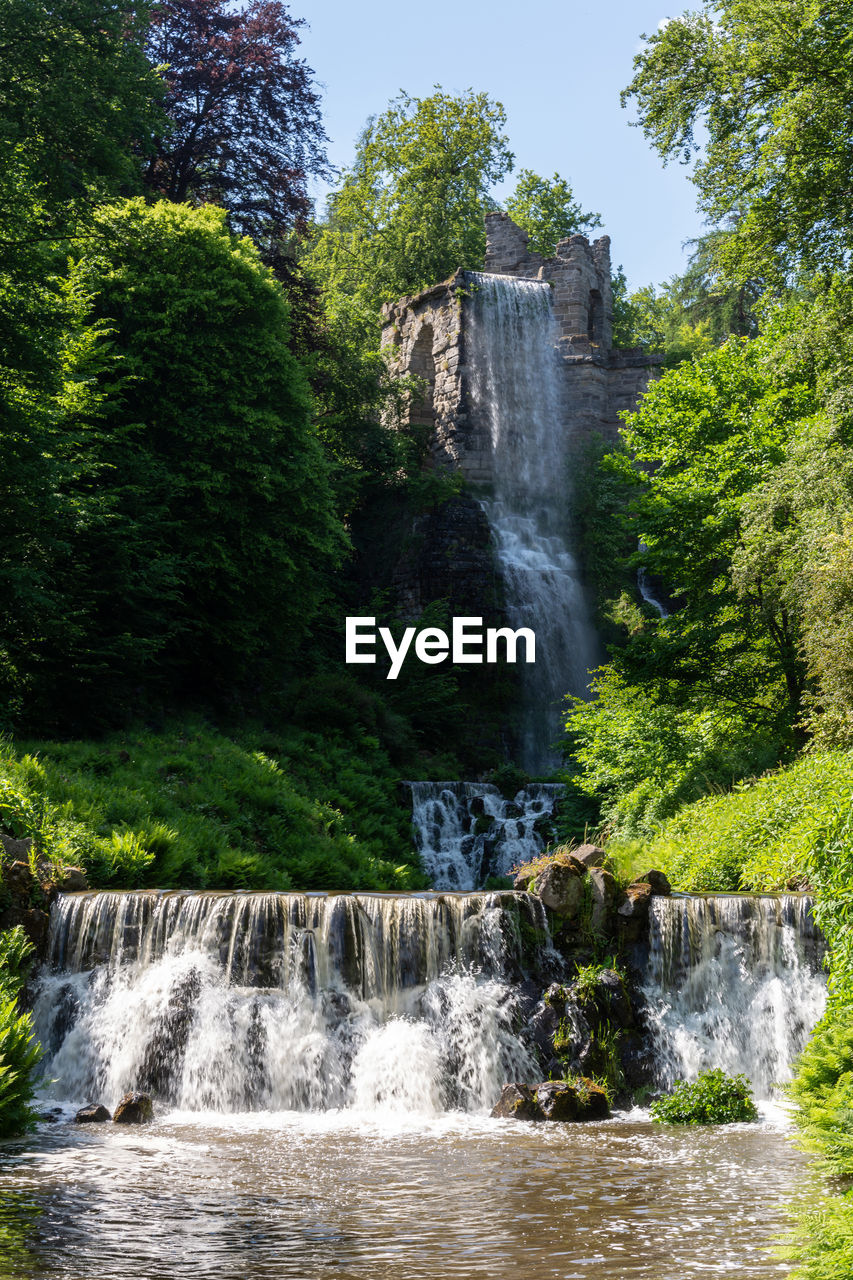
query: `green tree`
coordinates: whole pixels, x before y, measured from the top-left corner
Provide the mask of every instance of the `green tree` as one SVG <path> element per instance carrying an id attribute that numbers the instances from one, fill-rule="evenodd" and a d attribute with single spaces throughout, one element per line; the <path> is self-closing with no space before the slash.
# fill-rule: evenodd
<path id="1" fill-rule="evenodd" d="M 531 170 L 521 169 L 514 192 L 505 203 L 505 209 L 519 227 L 528 232 L 528 249 L 545 257 L 553 256 L 558 242 L 574 234 L 586 234 L 602 225 L 600 215 L 582 210 L 569 183 L 555 172 L 552 179 L 544 179 Z"/>
<path id="2" fill-rule="evenodd" d="M 777 752 L 790 748 L 805 685 L 798 618 L 778 592 L 744 588 L 733 570 L 744 545 L 745 505 L 783 460 L 801 421 L 816 411 L 817 394 L 803 379 L 802 363 L 780 357 L 789 336 L 784 315 L 756 340 L 732 339 L 698 359 L 683 363 L 652 384 L 623 432 L 625 451 L 605 459 L 611 478 L 621 469 L 637 495 L 629 507 L 635 538 L 646 545 L 631 558 L 664 583 L 676 606 L 666 618 L 645 614 L 632 602 L 621 607 L 621 620 L 629 622 L 629 633 L 598 680 L 595 700 L 575 705 L 568 719 L 572 746 L 583 767 L 582 786 L 605 795 L 611 817 L 625 828 L 646 828 L 704 790 L 710 780 L 718 785 L 775 762 Z M 610 615 L 620 620 L 619 606 Z"/>
<path id="3" fill-rule="evenodd" d="M 641 345 L 654 352 L 662 352 L 666 366 L 672 366 L 686 359 L 703 354 L 732 336 L 754 337 L 758 330 L 757 309 L 762 290 L 761 282 L 749 280 L 733 285 L 726 282 L 716 264 L 720 247 L 726 238 L 727 232 L 712 232 L 693 241 L 686 271 L 658 287 L 647 286 L 629 294 L 624 279 L 618 273 L 614 280 L 614 331 L 618 339 L 617 345 L 630 346 Z"/>
<path id="4" fill-rule="evenodd" d="M 635 59 L 635 76 L 623 94 L 623 103 L 635 101 L 640 125 L 662 158 L 692 164 L 701 207 L 713 225 L 733 228 L 717 247 L 718 260 L 730 278 L 739 281 L 758 278 L 778 282 L 807 269 L 836 269 L 848 261 L 853 242 L 853 156 L 850 145 L 849 106 L 853 85 L 853 6 L 849 0 L 790 0 L 782 6 L 772 0 L 703 0 L 699 8 L 670 21 L 646 38 L 646 45 Z"/>
<path id="5" fill-rule="evenodd" d="M 484 212 L 490 207 L 489 189 L 512 169 L 513 157 L 503 130 L 506 118 L 501 104 L 471 89 L 456 97 L 437 86 L 434 93 L 420 100 L 402 92 L 380 116 L 369 120 L 359 140 L 353 166 L 344 172 L 340 188 L 329 197 L 325 220 L 318 227 L 307 261 L 325 288 L 334 309 L 336 296 L 354 304 L 368 326 L 375 324 L 380 305 L 444 279 L 460 268 L 480 268 L 485 250 Z"/>
<path id="6" fill-rule="evenodd" d="M 71 626 L 40 646 L 37 718 L 120 718 L 152 698 L 185 695 L 230 702 L 268 696 L 292 664 L 327 587 L 327 572 L 343 553 L 346 539 L 334 513 L 325 460 L 310 423 L 310 400 L 303 371 L 287 347 L 288 309 L 283 293 L 249 242 L 230 235 L 223 210 L 160 204 L 150 207 L 139 199 L 103 207 L 95 218 L 96 234 L 72 266 L 71 285 L 91 300 L 91 322 L 110 328 L 110 350 L 102 355 L 95 385 L 105 419 L 82 415 L 76 441 L 87 466 L 67 487 L 69 501 L 85 500 L 94 484 L 99 502 L 94 515 L 70 536 L 63 590 Z"/>

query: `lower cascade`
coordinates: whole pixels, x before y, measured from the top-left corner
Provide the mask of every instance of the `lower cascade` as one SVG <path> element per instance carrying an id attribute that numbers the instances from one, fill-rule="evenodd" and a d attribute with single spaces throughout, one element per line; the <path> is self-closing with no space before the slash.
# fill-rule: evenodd
<path id="1" fill-rule="evenodd" d="M 548 938 L 544 909 L 535 897 L 523 893 L 406 896 L 380 895 L 166 893 L 162 892 L 74 894 L 52 908 L 48 969 L 41 978 L 34 1006 L 35 1029 L 47 1053 L 43 1071 L 56 1097 L 116 1099 L 130 1089 L 144 1089 L 181 1109 L 232 1112 L 251 1110 L 394 1109 L 428 1113 L 446 1109 L 481 1110 L 492 1104 L 504 1081 L 535 1071 L 530 1055 L 514 1033 L 515 999 L 511 979 L 518 975 L 524 929 Z"/>
<path id="2" fill-rule="evenodd" d="M 36 983 L 33 1018 L 43 1047 L 45 1089 L 60 1099 L 114 1103 L 128 1091 L 141 1090 L 182 1111 L 387 1111 L 417 1114 L 489 1111 L 507 1082 L 542 1080 L 552 1051 L 542 1035 L 556 1014 L 540 997 L 555 980 L 571 1002 L 572 964 L 554 950 L 545 906 L 534 894 L 514 891 L 407 895 L 169 892 L 67 894 L 52 907 L 48 959 Z M 806 896 L 678 895 L 651 899 L 648 939 L 635 947 L 634 991 L 642 1033 L 653 1063 L 648 1083 L 661 1088 L 711 1065 L 749 1075 L 758 1098 L 768 1098 L 784 1079 L 824 1006 L 823 946 Z M 574 1017 L 569 1006 L 559 1020 L 563 1039 Z"/>
<path id="3" fill-rule="evenodd" d="M 826 982 L 823 970 L 824 942 L 813 920 L 811 899 L 804 895 L 681 895 L 651 899 L 649 955 L 643 986 L 653 1047 L 657 1084 L 670 1087 L 676 1078 L 691 1079 L 709 1066 L 749 1076 L 757 1098 L 770 1098 L 791 1076 L 791 1063 L 804 1047 L 826 1004 Z"/>

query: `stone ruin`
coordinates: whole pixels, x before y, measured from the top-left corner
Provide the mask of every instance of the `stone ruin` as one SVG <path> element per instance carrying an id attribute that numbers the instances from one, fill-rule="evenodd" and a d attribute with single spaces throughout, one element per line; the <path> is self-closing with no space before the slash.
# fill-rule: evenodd
<path id="1" fill-rule="evenodd" d="M 605 235 L 591 244 L 583 235 L 574 235 L 558 244 L 553 258 L 544 258 L 528 249 L 528 235 L 503 212 L 486 214 L 487 247 L 484 272 L 548 282 L 553 289 L 553 308 L 559 331 L 558 347 L 565 375 L 566 428 L 580 442 L 595 432 L 615 442 L 622 410 L 633 410 L 660 359 L 637 349 L 613 348 L 610 240 Z M 488 484 L 491 478 L 491 440 L 487 423 L 478 422 L 472 404 L 466 366 L 466 312 L 475 274 L 461 269 L 450 279 L 383 308 L 382 346 L 389 355 L 391 371 L 398 375 L 413 374 L 425 379 L 426 395 L 408 406 L 407 423 L 431 428 L 434 463 L 459 470 L 473 484 Z"/>

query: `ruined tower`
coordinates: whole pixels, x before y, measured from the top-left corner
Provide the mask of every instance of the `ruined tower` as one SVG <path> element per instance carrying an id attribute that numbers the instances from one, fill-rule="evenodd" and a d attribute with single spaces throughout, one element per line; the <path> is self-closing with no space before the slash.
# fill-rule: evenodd
<path id="1" fill-rule="evenodd" d="M 550 285 L 564 380 L 565 429 L 581 440 L 595 431 L 615 442 L 621 410 L 632 410 L 659 360 L 638 349 L 623 350 L 613 347 L 610 242 L 606 235 L 591 243 L 579 234 L 560 242 L 552 259 L 529 251 L 527 235 L 506 213 L 487 213 L 485 273 L 542 281 Z M 424 398 L 409 407 L 409 422 L 433 427 L 432 453 L 436 463 L 461 470 L 467 481 L 489 484 L 492 476 L 492 443 L 488 430 L 472 406 L 466 358 L 467 314 L 478 273 L 461 270 L 448 280 L 383 308 L 383 348 L 390 353 L 392 372 L 417 375 L 426 381 Z"/>

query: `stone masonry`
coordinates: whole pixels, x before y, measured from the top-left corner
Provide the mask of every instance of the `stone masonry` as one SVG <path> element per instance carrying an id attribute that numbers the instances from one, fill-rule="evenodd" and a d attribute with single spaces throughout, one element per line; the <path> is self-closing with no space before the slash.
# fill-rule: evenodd
<path id="1" fill-rule="evenodd" d="M 619 412 L 633 409 L 660 360 L 637 349 L 613 349 L 610 241 L 606 235 L 591 243 L 579 234 L 558 243 L 554 257 L 545 259 L 527 248 L 528 235 L 503 212 L 486 214 L 487 247 L 484 272 L 545 281 L 553 290 L 553 307 L 558 329 L 558 346 L 565 374 L 566 429 L 580 439 L 596 432 L 614 441 L 620 425 Z M 408 422 L 432 429 L 432 452 L 436 464 L 459 469 L 472 483 L 488 483 L 491 477 L 491 441 L 487 423 L 478 422 L 470 401 L 466 365 L 466 305 L 477 274 L 461 270 L 448 280 L 384 308 L 383 347 L 389 351 L 392 371 L 400 375 L 415 374 L 425 380 L 426 394 L 408 407 Z"/>

